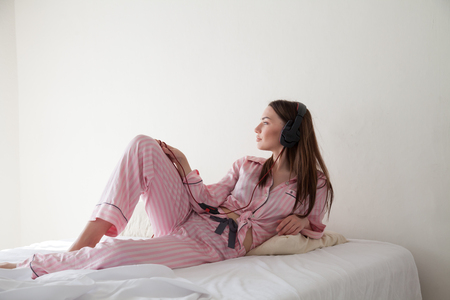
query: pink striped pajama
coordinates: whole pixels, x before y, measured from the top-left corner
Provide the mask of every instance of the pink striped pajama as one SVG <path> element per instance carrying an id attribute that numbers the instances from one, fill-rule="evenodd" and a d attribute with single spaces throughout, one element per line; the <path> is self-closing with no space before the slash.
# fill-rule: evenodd
<path id="1" fill-rule="evenodd" d="M 18 265 L 18 267 L 30 267 L 33 272 L 33 278 L 49 273 L 70 269 L 100 269 L 124 265 L 152 263 L 165 265 L 172 268 L 185 267 L 237 257 L 245 254 L 245 249 L 231 249 L 227 247 L 227 234 L 220 235 L 213 233 L 218 223 L 194 213 L 191 206 L 188 193 L 176 169 L 155 140 L 145 136 L 137 136 L 128 146 L 122 158 L 113 173 L 92 215 L 91 220 L 98 218 L 105 220 L 113 224 L 107 233 L 108 236 L 117 236 L 125 227 L 141 195 L 145 201 L 146 211 L 150 218 L 155 237 L 151 239 L 133 240 L 108 239 L 97 244 L 95 248 L 86 247 L 74 252 L 50 254 L 37 254 Z"/>
<path id="2" fill-rule="evenodd" d="M 278 222 L 291 214 L 295 201 L 297 179 L 293 179 L 272 188 L 274 178 L 270 177 L 266 186 L 255 190 L 253 199 L 248 207 L 236 213 L 241 216 L 237 219 L 238 228 L 235 249 L 228 248 L 228 226 L 221 236 L 214 232 L 219 223 L 210 219 L 210 215 L 200 208 L 189 194 L 185 186 L 189 184 L 191 191 L 198 202 L 217 207 L 222 206 L 234 211 L 245 206 L 250 202 L 253 189 L 257 183 L 265 159 L 249 156 L 237 160 L 227 174 L 220 182 L 210 185 L 204 184 L 197 170 L 191 171 L 183 182 L 171 162 L 154 139 L 146 136 L 139 136 L 132 140 L 112 175 L 90 219 L 100 218 L 113 224 L 106 235 L 114 237 L 124 229 L 141 194 L 155 234 L 155 238 L 142 240 L 130 240 L 108 239 L 93 248 L 86 247 L 74 252 L 53 254 L 37 254 L 18 265 L 18 267 L 31 267 L 35 277 L 48 273 L 69 269 L 100 269 L 123 265 L 153 263 L 166 265 L 172 268 L 179 268 L 243 256 L 246 252 L 243 243 L 248 229 L 252 229 L 253 240 L 252 249 L 276 234 Z M 303 229 L 301 233 L 312 238 L 321 238 L 325 225 L 321 222 L 326 212 L 325 208 L 327 192 L 323 178 L 319 172 L 315 206 L 308 217 L 312 230 Z M 294 213 L 299 214 L 307 211 L 307 206 L 301 205 Z"/>

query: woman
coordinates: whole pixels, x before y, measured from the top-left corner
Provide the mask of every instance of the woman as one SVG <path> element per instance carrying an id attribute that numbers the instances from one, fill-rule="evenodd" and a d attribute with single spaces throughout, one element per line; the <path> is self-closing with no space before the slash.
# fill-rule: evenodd
<path id="1" fill-rule="evenodd" d="M 184 154 L 179 150 L 147 136 L 138 136 L 132 140 L 112 175 L 89 221 L 80 236 L 66 253 L 36 254 L 20 264 L 2 264 L 2 268 L 30 267 L 34 278 L 50 273 L 68 269 L 100 269 L 124 265 L 154 263 L 176 268 L 198 265 L 242 256 L 274 235 L 294 235 L 299 233 L 312 238 L 321 238 L 325 225 L 321 222 L 326 212 L 330 210 L 333 199 L 333 191 L 328 172 L 320 153 L 314 131 L 311 115 L 302 103 L 277 100 L 270 103 L 263 113 L 260 124 L 255 128 L 258 149 L 273 152 L 270 159 L 247 156 L 236 161 L 226 176 L 218 184 L 204 185 L 198 171 L 192 170 Z M 103 235 L 115 237 L 124 229 L 141 195 L 144 200 L 147 213 L 151 221 L 155 238 L 144 240 L 132 240 L 108 239 L 99 243 Z"/>

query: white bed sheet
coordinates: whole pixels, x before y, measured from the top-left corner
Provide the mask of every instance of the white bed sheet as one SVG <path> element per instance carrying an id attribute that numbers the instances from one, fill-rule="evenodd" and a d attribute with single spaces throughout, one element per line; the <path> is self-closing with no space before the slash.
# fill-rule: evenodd
<path id="1" fill-rule="evenodd" d="M 60 296 L 64 295 L 65 299 L 256 299 L 340 299 L 344 300 L 359 299 L 397 299 L 420 300 L 421 295 L 417 269 L 411 253 L 404 248 L 390 243 L 362 240 L 350 240 L 346 244 L 320 249 L 304 254 L 280 256 L 251 256 L 210 264 L 187 268 L 171 270 L 163 266 L 153 265 L 129 266 L 96 271 L 66 271 L 44 276 L 35 281 L 29 281 L 29 270 L 0 270 L 0 299 L 15 299 L 24 299 L 19 296 L 26 292 L 33 299 L 48 299 L 49 294 Z M 26 247 L 0 251 L 0 261 L 18 262 L 37 252 L 43 253 L 48 252 L 65 251 L 71 244 L 70 240 L 39 243 Z"/>

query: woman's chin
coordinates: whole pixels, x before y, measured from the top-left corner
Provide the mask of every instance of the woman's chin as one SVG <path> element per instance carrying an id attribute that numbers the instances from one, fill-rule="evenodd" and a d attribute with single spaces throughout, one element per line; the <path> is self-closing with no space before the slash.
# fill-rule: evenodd
<path id="1" fill-rule="evenodd" d="M 274 152 L 274 151 L 276 152 L 281 151 L 282 147 L 281 144 L 280 147 L 273 147 L 275 146 L 269 147 L 265 146 L 258 143 L 257 144 L 257 149 L 263 151 L 269 151 Z M 278 148 L 280 148 L 281 146 L 281 149 Z"/>
<path id="2" fill-rule="evenodd" d="M 267 151 L 267 149 L 261 145 L 257 144 L 257 149 L 263 151 Z"/>

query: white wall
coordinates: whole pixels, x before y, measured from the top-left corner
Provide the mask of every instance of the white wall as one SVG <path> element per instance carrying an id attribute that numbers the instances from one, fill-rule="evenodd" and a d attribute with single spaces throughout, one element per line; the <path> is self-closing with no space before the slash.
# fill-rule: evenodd
<path id="1" fill-rule="evenodd" d="M 269 101 L 280 98 L 303 101 L 312 111 L 326 160 L 331 171 L 336 197 L 328 228 L 342 233 L 349 238 L 375 239 L 400 244 L 412 251 L 418 266 L 424 299 L 446 299 L 450 293 L 449 191 L 450 173 L 450 62 L 448 58 L 450 51 L 450 5 L 448 1 L 190 1 L 37 1 L 15 0 L 19 95 L 20 127 L 21 236 L 23 243 L 77 236 L 86 221 L 123 149 L 132 137 L 141 133 L 160 138 L 184 151 L 194 168 L 198 168 L 206 182 L 215 182 L 223 176 L 234 160 L 246 154 L 268 156 L 256 150 L 253 129 Z"/>
<path id="2" fill-rule="evenodd" d="M 14 0 L 2 0 L 0 3 L 0 209 L 0 228 L 2 228 L 0 238 L 0 249 L 19 246 L 20 241 L 19 186 L 19 121 L 16 50 L 15 23 L 14 4 Z"/>

